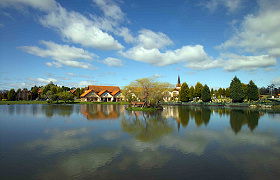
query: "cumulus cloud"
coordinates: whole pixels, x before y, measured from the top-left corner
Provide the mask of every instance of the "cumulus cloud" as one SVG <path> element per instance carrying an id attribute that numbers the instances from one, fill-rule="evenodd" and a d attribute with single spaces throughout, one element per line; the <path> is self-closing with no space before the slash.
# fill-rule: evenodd
<path id="1" fill-rule="evenodd" d="M 228 12 L 230 13 L 234 12 L 240 8 L 241 2 L 241 0 L 207 0 L 205 4 L 201 4 L 208 9 L 212 12 L 213 12 L 219 7 L 223 7 L 227 8 Z"/>
<path id="2" fill-rule="evenodd" d="M 43 11 L 48 11 L 52 10 L 52 9 L 57 7 L 57 4 L 55 0 L 1 0 L 0 2 L 0 6 L 7 7 L 21 8 L 23 6 L 29 6 L 33 8 L 39 9 Z"/>
<path id="3" fill-rule="evenodd" d="M 174 50 L 168 50 L 164 52 L 162 52 L 157 48 L 147 49 L 144 47 L 139 45 L 132 48 L 127 51 L 121 53 L 124 57 L 139 61 L 154 64 L 152 65 L 162 66 L 183 62 L 187 63 L 188 62 L 199 62 L 203 61 L 208 60 L 208 57 L 204 50 L 203 46 L 199 45 L 191 46 L 184 46 L 178 49 Z"/>
<path id="4" fill-rule="evenodd" d="M 121 60 L 116 58 L 109 57 L 105 59 L 104 58 L 104 62 L 103 60 L 104 64 L 105 64 L 109 66 L 118 67 L 123 66 L 123 64 Z"/>
<path id="5" fill-rule="evenodd" d="M 64 39 L 77 43 L 78 43 L 84 46 L 96 48 L 106 50 L 118 50 L 123 48 L 123 46 L 109 34 L 103 31 L 97 26 L 96 27 L 95 22 L 77 12 L 68 11 L 59 5 L 55 10 L 49 13 L 41 18 L 40 19 L 41 24 L 47 27 L 52 28 L 58 31 Z"/>
<path id="6" fill-rule="evenodd" d="M 247 15 L 242 22 L 240 27 L 237 31 L 231 38 L 220 45 L 219 48 L 226 49 L 234 47 L 234 48 L 238 48 L 247 52 L 254 53 L 262 53 L 271 55 L 276 57 L 280 57 L 280 20 L 279 22 L 280 12 L 279 10 L 280 6 L 280 1 L 273 0 L 271 1 L 265 1 L 261 0 L 259 3 L 260 8 L 258 12 L 259 13 Z"/>
<path id="7" fill-rule="evenodd" d="M 160 48 L 173 44 L 172 40 L 165 34 L 161 32 L 154 32 L 150 30 L 146 29 L 144 29 L 139 31 L 138 40 L 138 44 L 146 49 Z"/>
<path id="8" fill-rule="evenodd" d="M 38 46 L 24 46 L 20 47 L 21 49 L 30 54 L 46 58 L 51 58 L 56 61 L 52 62 L 48 62 L 47 65 L 50 66 L 54 66 L 59 67 L 63 65 L 82 68 L 88 69 L 91 68 L 91 64 L 85 62 L 81 62 L 77 59 L 90 60 L 95 55 L 81 48 L 77 48 L 72 46 L 66 45 L 57 44 L 53 42 L 49 41 L 41 41 L 41 44 L 45 45 L 46 47 L 45 49 L 37 47 Z"/>

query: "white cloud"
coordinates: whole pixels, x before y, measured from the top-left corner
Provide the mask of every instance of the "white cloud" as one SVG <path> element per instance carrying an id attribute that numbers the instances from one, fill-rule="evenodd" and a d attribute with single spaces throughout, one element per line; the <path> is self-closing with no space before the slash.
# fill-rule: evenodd
<path id="1" fill-rule="evenodd" d="M 227 8 L 229 13 L 235 12 L 235 11 L 239 9 L 241 4 L 241 0 L 210 0 L 208 1 L 204 4 L 202 5 L 207 8 L 212 12 L 214 11 L 221 6 L 225 7 Z"/>
<path id="2" fill-rule="evenodd" d="M 102 62 L 105 62 L 103 63 L 109 66 L 119 67 L 124 65 L 123 64 L 121 60 L 116 58 L 109 57 L 103 60 L 105 61 Z"/>
<path id="3" fill-rule="evenodd" d="M 279 21 L 280 13 L 280 1 L 273 0 L 271 1 L 264 1 L 259 1 L 260 8 L 258 13 L 254 15 L 252 14 L 246 16 L 242 22 L 240 27 L 234 35 L 228 40 L 223 43 L 218 47 L 226 49 L 233 47 L 238 48 L 244 51 L 259 54 L 257 53 L 268 54 L 276 57 L 280 57 L 280 19 Z"/>
<path id="4" fill-rule="evenodd" d="M 24 46 L 20 47 L 20 48 L 28 53 L 42 57 L 47 58 L 49 57 L 56 61 L 52 62 L 48 62 L 47 65 L 49 66 L 53 66 L 59 67 L 63 65 L 82 68 L 88 69 L 91 68 L 91 64 L 83 62 L 77 61 L 77 59 L 90 60 L 95 55 L 93 54 L 88 52 L 81 48 L 77 48 L 72 46 L 56 44 L 56 43 L 49 41 L 41 41 L 42 44 L 46 46 L 46 49 L 40 48 L 36 46 Z"/>
<path id="5" fill-rule="evenodd" d="M 51 78 L 30 78 L 30 80 L 37 82 L 46 84 L 52 82 L 54 83 L 57 82 L 57 79 Z"/>
<path id="6" fill-rule="evenodd" d="M 95 25 L 95 22 L 91 20 L 77 12 L 69 11 L 60 6 L 58 8 L 44 16 L 40 19 L 41 24 L 47 27 L 52 28 L 58 31 L 64 39 L 77 43 L 78 43 L 84 46 L 96 48 L 106 50 L 118 50 L 124 47 L 108 33 L 102 31 L 99 27 Z"/>
<path id="7" fill-rule="evenodd" d="M 28 6 L 44 11 L 49 11 L 57 7 L 57 4 L 55 0 L 1 0 L 0 2 L 0 6 L 6 7 L 10 7 L 21 8 L 23 6 Z"/>
<path id="8" fill-rule="evenodd" d="M 174 50 L 168 50 L 162 53 L 159 49 L 155 48 L 151 49 L 147 49 L 144 47 L 140 46 L 136 46 L 132 48 L 125 52 L 120 52 L 123 56 L 134 60 L 148 63 L 153 64 L 158 66 L 162 66 L 183 62 L 187 63 L 188 62 L 201 62 L 207 60 L 209 58 L 205 52 L 203 46 L 199 45 L 194 45 L 196 46 L 184 46 L 178 49 Z"/>
<path id="9" fill-rule="evenodd" d="M 95 3 L 102 11 L 106 17 L 109 17 L 116 20 L 122 20 L 124 18 L 124 14 L 121 10 L 120 7 L 117 6 L 113 1 L 107 0 L 93 0 L 94 3 L 95 1 Z"/>
<path id="10" fill-rule="evenodd" d="M 258 68 L 265 68 L 271 66 L 276 65 L 276 59 L 273 57 L 268 55 L 250 56 L 243 56 L 235 55 L 231 55 L 227 57 L 230 59 L 223 62 L 224 66 L 224 69 L 228 71 L 247 70 L 254 70 Z"/>
<path id="11" fill-rule="evenodd" d="M 157 32 L 157 33 L 147 29 L 144 29 L 139 31 L 138 40 L 138 44 L 146 49 L 160 48 L 173 44 L 172 40 L 165 34 L 160 32 Z"/>

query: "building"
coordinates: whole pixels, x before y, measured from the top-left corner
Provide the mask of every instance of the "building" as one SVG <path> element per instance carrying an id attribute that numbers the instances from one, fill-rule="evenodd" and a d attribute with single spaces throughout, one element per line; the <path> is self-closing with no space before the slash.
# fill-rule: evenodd
<path id="1" fill-rule="evenodd" d="M 173 90 L 168 92 L 168 93 L 169 94 L 162 99 L 166 102 L 173 101 L 179 101 L 179 92 L 181 88 L 180 77 L 179 75 L 178 78 L 176 86 Z"/>
<path id="2" fill-rule="evenodd" d="M 81 96 L 81 101 L 90 102 L 88 101 L 99 102 L 118 102 L 123 100 L 123 97 L 120 88 L 117 86 L 101 86 L 89 85 L 89 86 L 85 88 L 84 93 L 83 92 Z"/>

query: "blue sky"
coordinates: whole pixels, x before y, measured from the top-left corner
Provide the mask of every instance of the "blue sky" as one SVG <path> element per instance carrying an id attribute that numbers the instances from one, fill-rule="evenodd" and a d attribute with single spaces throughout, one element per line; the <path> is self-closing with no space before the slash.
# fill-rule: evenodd
<path id="1" fill-rule="evenodd" d="M 82 1 L 72 0 L 0 0 L 0 58 L 1 62 L 0 71 L 0 89 L 19 88 L 30 87 L 34 85 L 43 85 L 51 81 L 57 84 L 72 87 L 83 87 L 91 84 L 124 86 L 136 79 L 146 77 L 156 77 L 160 81 L 176 84 L 178 75 L 190 85 L 195 85 L 198 81 L 212 87 L 228 87 L 232 78 L 237 75 L 245 84 L 252 80 L 259 86 L 266 86 L 271 83 L 280 84 L 279 62 L 280 52 L 280 0 L 260 0 L 256 1 L 248 0 L 206 0 L 202 1 L 186 0 L 140 0 L 86 0 Z"/>

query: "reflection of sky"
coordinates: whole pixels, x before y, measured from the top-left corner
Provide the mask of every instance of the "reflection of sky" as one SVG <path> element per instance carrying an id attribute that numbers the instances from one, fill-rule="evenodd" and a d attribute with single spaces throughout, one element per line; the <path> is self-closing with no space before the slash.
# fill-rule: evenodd
<path id="1" fill-rule="evenodd" d="M 244 125 L 241 131 L 236 134 L 232 131 L 229 122 L 229 115 L 225 115 L 221 116 L 216 113 L 211 115 L 211 119 L 207 125 L 203 124 L 197 128 L 194 119 L 190 118 L 189 122 L 187 127 L 181 126 L 179 133 L 177 130 L 177 123 L 175 115 L 166 119 L 162 118 L 162 123 L 167 122 L 163 126 L 158 122 L 151 125 L 161 127 L 167 126 L 173 130 L 157 135 L 150 134 L 152 140 L 144 141 L 135 139 L 135 132 L 124 132 L 121 125 L 122 120 L 128 120 L 133 123 L 134 114 L 129 115 L 124 112 L 119 113 L 119 118 L 112 120 L 88 120 L 79 112 L 79 106 L 74 105 L 70 113 L 58 110 L 48 113 L 53 114 L 50 118 L 47 116 L 44 108 L 37 108 L 36 112 L 42 115 L 32 117 L 33 110 L 29 110 L 35 106 L 26 106 L 24 110 L 12 110 L 15 112 L 6 112 L 6 106 L 0 106 L 1 119 L 1 153 L 6 154 L 2 157 L 4 161 L 13 161 L 10 159 L 16 159 L 14 168 L 20 168 L 25 162 L 21 161 L 19 157 L 24 156 L 28 159 L 25 155 L 30 152 L 39 159 L 49 158 L 50 164 L 45 164 L 42 162 L 31 168 L 47 167 L 46 170 L 35 173 L 37 177 L 67 177 L 77 176 L 83 178 L 102 172 L 109 172 L 115 168 L 119 171 L 129 171 L 131 167 L 138 169 L 147 170 L 156 168 L 160 169 L 165 167 L 177 157 L 178 153 L 182 154 L 186 164 L 193 163 L 187 159 L 193 157 L 199 161 L 206 156 L 209 161 L 216 155 L 220 156 L 227 160 L 229 163 L 236 164 L 243 162 L 242 168 L 245 170 L 254 167 L 262 175 L 267 172 L 261 168 L 263 163 L 273 171 L 280 167 L 280 130 L 280 121 L 277 121 L 277 115 L 272 117 L 265 114 L 259 118 L 258 127 L 252 132 Z M 141 122 L 151 123 L 148 117 L 145 122 L 140 114 Z M 7 152 L 11 150 L 15 156 L 11 158 Z M 158 131 L 147 131 L 147 133 L 158 133 Z M 134 131 L 140 131 L 136 127 Z M 275 173 L 279 175 L 280 171 Z M 254 154 L 254 158 L 250 154 Z M 255 165 L 251 164 L 255 161 Z"/>

